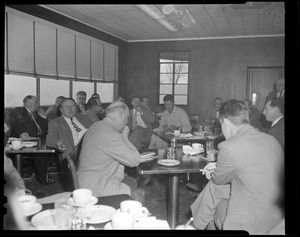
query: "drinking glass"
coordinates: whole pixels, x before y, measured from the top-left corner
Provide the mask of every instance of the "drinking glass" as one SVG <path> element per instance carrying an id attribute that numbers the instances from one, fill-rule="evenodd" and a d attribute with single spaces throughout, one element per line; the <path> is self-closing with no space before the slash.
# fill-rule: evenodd
<path id="1" fill-rule="evenodd" d="M 173 147 L 168 147 L 167 150 L 167 159 L 175 159 L 175 152 Z"/>
<path id="2" fill-rule="evenodd" d="M 68 199 L 60 199 L 56 201 L 55 202 L 55 221 L 57 229 L 62 230 L 71 230 L 71 224 L 73 213 L 73 206 Z"/>

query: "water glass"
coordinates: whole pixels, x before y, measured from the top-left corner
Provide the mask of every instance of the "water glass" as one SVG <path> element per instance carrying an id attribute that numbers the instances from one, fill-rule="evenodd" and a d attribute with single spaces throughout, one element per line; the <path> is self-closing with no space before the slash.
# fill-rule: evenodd
<path id="1" fill-rule="evenodd" d="M 173 147 L 168 147 L 167 150 L 167 159 L 175 159 L 175 152 Z"/>
<path id="2" fill-rule="evenodd" d="M 71 230 L 71 224 L 73 213 L 73 206 L 71 202 L 67 199 L 60 199 L 55 201 L 55 220 L 56 226 L 58 230 Z"/>
<path id="3" fill-rule="evenodd" d="M 207 141 L 206 142 L 206 153 L 208 154 L 212 152 L 213 152 L 214 148 L 214 141 L 210 140 L 209 140 Z"/>
<path id="4" fill-rule="evenodd" d="M 75 207 L 74 209 L 72 221 L 72 230 L 86 230 L 86 207 Z"/>

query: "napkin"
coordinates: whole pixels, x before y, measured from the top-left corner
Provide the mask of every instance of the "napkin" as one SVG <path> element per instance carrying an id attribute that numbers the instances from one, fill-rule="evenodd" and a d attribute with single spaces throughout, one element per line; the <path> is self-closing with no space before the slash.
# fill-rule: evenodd
<path id="1" fill-rule="evenodd" d="M 182 138 L 187 138 L 192 137 L 194 136 L 190 133 L 186 133 L 188 134 L 180 134 L 181 139 Z"/>
<path id="2" fill-rule="evenodd" d="M 155 156 L 156 153 L 154 152 L 144 152 L 140 154 L 140 157 L 143 159 L 149 158 L 150 157 Z"/>
<path id="3" fill-rule="evenodd" d="M 184 154 L 189 155 L 195 155 L 201 152 L 203 152 L 203 149 L 198 150 L 194 150 L 191 146 L 186 145 L 185 144 L 182 148 Z"/>

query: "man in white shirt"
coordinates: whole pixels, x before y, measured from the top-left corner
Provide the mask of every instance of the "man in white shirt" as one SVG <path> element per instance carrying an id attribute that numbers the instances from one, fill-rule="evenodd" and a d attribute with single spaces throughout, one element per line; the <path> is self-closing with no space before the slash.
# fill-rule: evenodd
<path id="1" fill-rule="evenodd" d="M 163 100 L 164 100 L 164 104 L 166 108 L 166 109 L 162 114 L 160 122 L 159 128 L 154 129 L 159 132 L 172 132 L 179 129 L 182 133 L 186 133 L 191 132 L 192 127 L 191 126 L 189 118 L 186 112 L 181 108 L 175 105 L 174 99 L 174 95 L 166 95 Z M 153 149 L 166 148 L 169 144 L 163 140 L 153 133 L 152 135 L 150 144 L 149 149 Z"/>
<path id="2" fill-rule="evenodd" d="M 55 119 L 50 121 L 48 125 L 48 132 L 47 136 L 46 141 L 47 146 L 57 148 L 63 153 L 61 155 L 64 160 L 69 154 L 73 153 L 74 154 L 73 158 L 76 165 L 77 163 L 76 157 L 77 151 L 77 146 L 81 140 L 85 132 L 91 125 L 93 123 L 87 115 L 81 114 L 76 114 L 76 105 L 75 101 L 71 98 L 65 98 L 60 105 L 60 110 L 62 114 L 61 116 Z"/>
<path id="3" fill-rule="evenodd" d="M 263 113 L 266 117 L 266 120 L 272 122 L 271 128 L 270 129 L 267 133 L 275 137 L 281 145 L 284 151 L 284 102 L 279 98 L 275 97 L 267 102 L 264 109 Z"/>
<path id="4" fill-rule="evenodd" d="M 131 109 L 129 113 L 128 124 L 130 131 L 129 139 L 134 146 L 139 150 L 141 149 L 142 144 L 149 144 L 150 142 L 152 132 L 152 128 L 151 123 L 155 122 L 155 118 L 151 111 L 150 107 L 148 106 L 141 106 L 141 101 L 139 97 L 135 95 L 132 99 L 131 104 L 133 108 Z"/>

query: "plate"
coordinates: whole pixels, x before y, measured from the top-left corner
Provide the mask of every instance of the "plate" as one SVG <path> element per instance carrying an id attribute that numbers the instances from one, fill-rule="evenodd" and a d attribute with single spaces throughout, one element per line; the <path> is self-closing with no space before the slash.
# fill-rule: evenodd
<path id="1" fill-rule="evenodd" d="M 101 223 L 105 222 L 110 221 L 112 215 L 116 213 L 116 209 L 110 206 L 104 205 L 94 205 L 96 206 L 91 206 L 86 208 L 86 223 L 96 224 L 97 223 Z"/>
<path id="2" fill-rule="evenodd" d="M 36 142 L 22 142 L 22 144 L 26 147 L 32 147 L 37 146 L 38 143 Z"/>
<path id="3" fill-rule="evenodd" d="M 25 216 L 29 216 L 33 215 L 42 210 L 42 205 L 39 203 L 35 203 L 32 209 L 27 211 L 23 213 Z"/>
<path id="4" fill-rule="evenodd" d="M 40 229 L 47 230 L 52 230 L 56 229 L 55 218 L 55 209 L 49 209 L 51 210 L 47 210 L 40 212 L 32 217 L 31 222 L 36 228 L 40 230 Z"/>
<path id="5" fill-rule="evenodd" d="M 168 166 L 173 166 L 181 164 L 179 163 L 181 162 L 177 160 L 167 159 L 161 159 L 163 160 L 158 160 L 157 163 L 161 165 Z"/>
<path id="6" fill-rule="evenodd" d="M 22 141 L 28 141 L 39 140 L 39 137 L 26 137 L 28 138 L 23 138 Z"/>
<path id="7" fill-rule="evenodd" d="M 144 221 L 144 223 L 134 222 L 134 226 L 133 229 L 164 229 L 169 230 L 170 228 L 168 222 L 165 220 L 160 220 L 156 219 L 155 221 L 151 220 L 148 224 L 147 221 Z M 104 226 L 104 230 L 114 230 L 111 224 L 111 222 L 109 222 Z"/>
<path id="8" fill-rule="evenodd" d="M 92 206 L 98 202 L 98 198 L 94 196 L 93 195 L 90 199 L 89 203 L 85 205 L 81 205 L 77 204 L 73 201 L 73 198 L 71 198 L 69 199 L 72 204 L 72 205 L 80 207 L 85 207 Z"/>
<path id="9" fill-rule="evenodd" d="M 21 142 L 20 148 L 18 150 L 22 149 L 24 146 Z M 14 149 L 13 149 L 12 145 L 7 146 L 13 150 L 16 150 Z"/>

